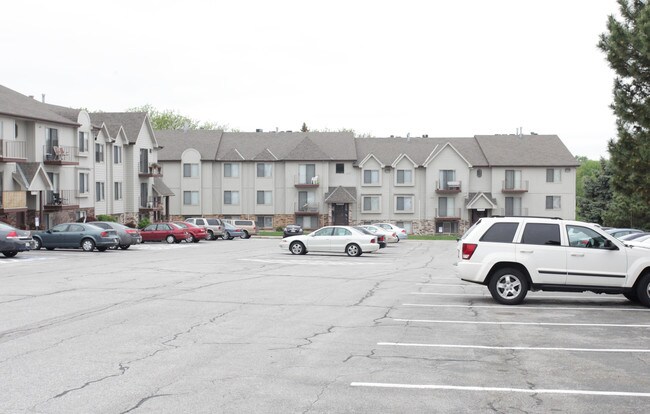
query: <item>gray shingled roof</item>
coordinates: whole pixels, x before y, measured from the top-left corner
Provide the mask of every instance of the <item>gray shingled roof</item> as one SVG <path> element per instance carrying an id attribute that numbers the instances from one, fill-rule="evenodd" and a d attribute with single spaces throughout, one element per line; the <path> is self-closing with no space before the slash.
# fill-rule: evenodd
<path id="1" fill-rule="evenodd" d="M 192 148 L 198 150 L 202 160 L 215 160 L 217 151 L 223 131 L 219 130 L 156 130 L 155 132 L 159 145 L 163 147 L 158 151 L 158 159 L 162 161 L 172 161 L 181 160 L 182 153 L 187 149 Z"/>
<path id="2" fill-rule="evenodd" d="M 152 187 L 154 191 L 156 191 L 159 195 L 166 196 L 173 196 L 175 195 L 173 191 L 168 187 L 160 177 L 154 177 L 154 182 Z"/>
<path id="3" fill-rule="evenodd" d="M 123 126 L 128 142 L 134 144 L 144 124 L 147 114 L 146 112 L 124 112 L 118 113 L 98 112 L 96 113 L 90 113 L 91 123 L 95 126 L 99 126 L 103 123 L 110 127 L 109 130 L 115 130 L 115 126 Z"/>
<path id="4" fill-rule="evenodd" d="M 557 135 L 477 135 L 476 138 L 490 166 L 580 166 L 577 161 Z"/>
<path id="5" fill-rule="evenodd" d="M 73 122 L 78 122 L 79 114 L 82 110 L 80 109 L 65 107 L 46 103 L 42 105 L 44 105 L 53 112 L 54 112 L 60 115 Z"/>
<path id="6" fill-rule="evenodd" d="M 48 104 L 44 104 L 34 99 L 0 85 L 0 114 L 7 115 L 13 117 L 43 121 L 66 125 L 79 126 L 75 118 L 73 121 L 53 111 Z"/>
<path id="7" fill-rule="evenodd" d="M 340 186 L 336 187 L 329 187 L 329 191 L 324 196 L 325 203 L 335 204 L 348 203 L 356 203 L 356 187 L 347 187 Z"/>

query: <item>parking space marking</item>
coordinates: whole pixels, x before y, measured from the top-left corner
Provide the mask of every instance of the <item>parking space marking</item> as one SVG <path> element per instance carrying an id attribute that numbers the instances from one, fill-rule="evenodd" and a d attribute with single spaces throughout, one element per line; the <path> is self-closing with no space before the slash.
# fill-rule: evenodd
<path id="1" fill-rule="evenodd" d="M 590 311 L 594 310 L 605 311 L 622 311 L 645 312 L 650 312 L 650 309 L 646 308 L 626 308 L 600 307 L 563 307 L 541 306 L 517 306 L 516 310 L 581 310 Z M 442 304 L 416 304 L 406 303 L 401 306 L 420 307 L 453 308 L 481 308 L 485 309 L 514 310 L 510 305 L 510 307 L 501 305 L 464 305 Z"/>
<path id="2" fill-rule="evenodd" d="M 395 388 L 400 389 L 444 390 L 461 391 L 496 392 L 522 393 L 533 394 L 563 394 L 580 395 L 630 397 L 650 397 L 650 393 L 635 392 L 613 391 L 583 390 L 557 389 L 539 389 L 513 388 L 470 386 L 439 385 L 417 384 L 378 383 L 358 382 L 353 382 L 349 385 L 353 387 Z"/>
<path id="3" fill-rule="evenodd" d="M 512 350 L 535 351 L 555 351 L 578 352 L 629 353 L 650 353 L 650 349 L 634 349 L 614 348 L 610 349 L 586 348 L 543 347 L 506 346 L 461 345 L 453 344 L 428 344 L 406 343 L 380 342 L 376 345 L 383 346 L 414 347 L 449 348 L 474 349 L 497 350 Z"/>
<path id="4" fill-rule="evenodd" d="M 439 283 L 419 283 L 416 285 L 435 286 L 448 286 L 457 287 L 474 286 L 471 284 L 457 284 Z"/>
<path id="5" fill-rule="evenodd" d="M 650 328 L 650 325 L 638 324 L 609 324 L 587 323 L 562 323 L 540 322 L 508 322 L 486 321 L 471 321 L 449 320 L 436 320 L 414 319 L 401 319 L 393 318 L 392 320 L 400 322 L 432 323 L 447 324 L 470 324 L 493 325 L 517 325 L 540 326 L 561 326 L 584 327 L 611 327 Z"/>
<path id="6" fill-rule="evenodd" d="M 611 297 L 587 296 L 561 296 L 559 295 L 555 296 L 537 295 L 533 294 L 528 296 L 528 298 L 545 299 L 568 299 L 597 300 L 615 300 L 619 301 L 628 302 L 627 298 Z M 411 292 L 408 294 L 415 295 L 422 295 L 445 296 L 452 296 L 475 297 L 492 297 L 488 294 L 476 294 L 454 293 L 425 292 Z"/>
<path id="7" fill-rule="evenodd" d="M 314 259 L 316 260 L 302 259 L 252 259 L 246 258 L 248 259 L 236 259 L 242 261 L 257 262 L 261 263 L 282 264 L 296 264 L 327 265 L 344 266 L 363 265 L 374 264 L 370 262 L 352 262 L 337 260 L 328 261 L 324 260 Z"/>

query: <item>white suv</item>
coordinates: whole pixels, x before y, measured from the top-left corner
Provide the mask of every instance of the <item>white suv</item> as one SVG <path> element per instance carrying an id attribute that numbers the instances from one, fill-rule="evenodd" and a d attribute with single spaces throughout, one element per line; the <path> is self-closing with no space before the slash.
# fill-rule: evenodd
<path id="1" fill-rule="evenodd" d="M 486 285 L 494 299 L 499 303 L 512 305 L 521 303 L 529 290 L 537 290 L 579 292 L 590 291 L 598 293 L 622 294 L 630 300 L 650 307 L 650 249 L 630 246 L 609 235 L 597 226 L 588 223 L 551 218 L 519 217 L 491 217 L 481 219 L 470 228 L 458 242 L 458 274 L 462 280 Z"/>

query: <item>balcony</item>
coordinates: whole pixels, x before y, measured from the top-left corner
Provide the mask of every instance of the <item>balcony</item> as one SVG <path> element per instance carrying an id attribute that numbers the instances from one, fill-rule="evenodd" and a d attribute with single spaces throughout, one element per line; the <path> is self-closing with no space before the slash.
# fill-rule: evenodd
<path id="1" fill-rule="evenodd" d="M 461 181 L 448 181 L 446 182 L 436 181 L 436 188 L 435 192 L 439 194 L 456 194 L 461 192 Z"/>
<path id="2" fill-rule="evenodd" d="M 0 213 L 15 211 L 27 211 L 26 196 L 27 192 L 23 191 L 2 191 L 0 194 Z"/>
<path id="3" fill-rule="evenodd" d="M 302 203 L 296 202 L 294 205 L 294 209 L 295 215 L 307 216 L 312 215 L 317 216 L 320 212 L 320 203 L 314 202 Z"/>
<path id="4" fill-rule="evenodd" d="M 44 207 L 45 212 L 53 212 L 58 211 L 75 209 L 79 208 L 79 207 L 76 195 L 77 194 L 76 190 L 60 190 L 56 191 L 46 191 L 46 197 Z"/>
<path id="5" fill-rule="evenodd" d="M 454 208 L 442 209 L 435 208 L 435 216 L 436 220 L 457 221 L 461 219 L 461 208 Z"/>
<path id="6" fill-rule="evenodd" d="M 51 165 L 78 165 L 79 163 L 77 159 L 78 152 L 77 147 L 71 146 L 43 146 L 43 160 L 44 164 Z"/>
<path id="7" fill-rule="evenodd" d="M 162 177 L 162 166 L 156 163 L 150 163 L 146 164 L 138 163 L 138 173 L 139 177 Z"/>
<path id="8" fill-rule="evenodd" d="M 513 217 L 522 216 L 528 216 L 528 208 L 515 208 L 511 209 L 501 208 L 500 211 L 500 215 L 503 216 L 509 216 Z"/>
<path id="9" fill-rule="evenodd" d="M 294 176 L 294 186 L 297 188 L 318 188 L 319 186 L 319 176 L 308 177 Z"/>
<path id="10" fill-rule="evenodd" d="M 146 212 L 163 211 L 163 202 L 162 197 L 148 197 L 140 200 L 140 204 L 139 211 L 142 212 Z"/>
<path id="11" fill-rule="evenodd" d="M 19 162 L 27 160 L 26 155 L 26 144 L 24 141 L 6 140 L 0 140 L 0 162 Z"/>
<path id="12" fill-rule="evenodd" d="M 508 194 L 517 193 L 523 193 L 528 192 L 529 181 L 525 181 L 510 183 L 506 183 L 506 181 L 502 181 L 502 193 L 510 193 Z"/>

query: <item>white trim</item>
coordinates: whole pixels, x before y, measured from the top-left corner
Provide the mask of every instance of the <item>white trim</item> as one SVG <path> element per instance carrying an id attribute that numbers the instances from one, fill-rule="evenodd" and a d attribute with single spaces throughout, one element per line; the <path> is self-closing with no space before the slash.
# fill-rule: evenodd
<path id="1" fill-rule="evenodd" d="M 370 158 L 374 158 L 380 166 L 383 169 L 386 165 L 381 162 L 374 154 L 370 153 L 357 165 L 363 170 L 363 167 L 367 161 L 369 161 Z"/>
<path id="2" fill-rule="evenodd" d="M 397 165 L 402 159 L 407 158 L 413 165 L 414 169 L 418 167 L 418 164 L 413 161 L 406 153 L 401 153 L 397 158 L 391 165 L 392 167 L 396 169 L 397 167 Z"/>
<path id="3" fill-rule="evenodd" d="M 431 162 L 448 146 L 465 162 L 468 168 L 472 168 L 473 167 L 471 163 L 449 142 L 446 142 L 434 155 L 423 164 L 424 167 L 428 167 L 428 164 Z"/>

